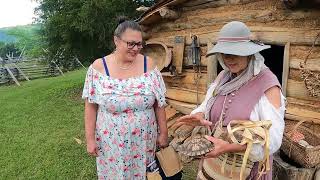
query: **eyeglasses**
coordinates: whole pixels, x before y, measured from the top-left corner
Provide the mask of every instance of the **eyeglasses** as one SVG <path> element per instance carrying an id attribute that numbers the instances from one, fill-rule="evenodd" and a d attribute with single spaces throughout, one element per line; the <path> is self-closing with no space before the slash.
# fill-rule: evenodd
<path id="1" fill-rule="evenodd" d="M 119 37 L 118 37 L 120 40 L 126 43 L 127 43 L 127 48 L 129 49 L 133 49 L 136 45 L 138 49 L 142 49 L 143 47 L 143 42 L 128 41 L 126 41 L 122 39 Z"/>

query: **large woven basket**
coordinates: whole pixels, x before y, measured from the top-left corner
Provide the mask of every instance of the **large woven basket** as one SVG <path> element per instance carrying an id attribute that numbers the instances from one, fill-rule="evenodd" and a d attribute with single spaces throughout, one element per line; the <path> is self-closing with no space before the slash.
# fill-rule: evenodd
<path id="1" fill-rule="evenodd" d="M 304 126 L 299 126 L 305 121 L 302 121 L 296 124 L 290 123 L 286 124 L 286 126 L 282 144 L 281 148 L 286 155 L 296 162 L 302 166 L 307 168 L 311 168 L 316 166 L 320 164 L 320 136 L 316 133 L 310 129 Z M 308 145 L 314 146 L 312 147 L 308 147 L 301 145 L 297 142 L 293 141 L 291 137 L 290 136 L 292 131 L 296 131 L 295 130 L 303 134 L 305 138 L 304 140 L 310 144 Z"/>

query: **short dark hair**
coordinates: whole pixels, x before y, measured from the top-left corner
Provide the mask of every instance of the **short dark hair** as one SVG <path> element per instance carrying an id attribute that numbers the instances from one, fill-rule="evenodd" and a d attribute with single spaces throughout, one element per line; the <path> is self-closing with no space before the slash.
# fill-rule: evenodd
<path id="1" fill-rule="evenodd" d="M 142 31 L 140 25 L 136 22 L 131 20 L 127 20 L 126 17 L 119 17 L 118 20 L 118 25 L 114 32 L 114 36 L 118 37 L 122 37 L 120 36 L 128 29 L 130 29 L 135 30 L 140 32 Z"/>

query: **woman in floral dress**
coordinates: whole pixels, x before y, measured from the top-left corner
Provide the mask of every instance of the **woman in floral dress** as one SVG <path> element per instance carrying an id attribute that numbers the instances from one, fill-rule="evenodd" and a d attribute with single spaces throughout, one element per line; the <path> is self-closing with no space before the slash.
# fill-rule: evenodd
<path id="1" fill-rule="evenodd" d="M 114 33 L 114 42 L 117 48 L 113 53 L 95 61 L 88 69 L 83 91 L 83 99 L 85 99 L 85 129 L 87 145 L 87 150 L 89 154 L 96 157 L 98 179 L 146 179 L 146 166 L 154 160 L 155 154 L 156 144 L 162 147 L 167 145 L 167 132 L 165 112 L 164 108 L 165 102 L 165 95 L 166 89 L 161 74 L 157 68 L 153 66 L 153 62 L 151 58 L 141 55 L 142 41 L 141 29 L 137 23 L 132 21 L 124 21 L 119 24 Z"/>

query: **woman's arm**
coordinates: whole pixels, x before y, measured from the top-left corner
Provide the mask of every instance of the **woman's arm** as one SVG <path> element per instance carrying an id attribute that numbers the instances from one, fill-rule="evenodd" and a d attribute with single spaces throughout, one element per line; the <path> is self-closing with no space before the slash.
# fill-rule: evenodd
<path id="1" fill-rule="evenodd" d="M 154 107 L 155 113 L 157 120 L 159 128 L 159 136 L 157 140 L 158 145 L 161 147 L 163 147 L 167 146 L 168 142 L 168 132 L 166 118 L 165 108 L 163 107 L 159 107 L 157 103 L 155 103 Z"/>
<path id="2" fill-rule="evenodd" d="M 162 147 L 166 147 L 168 144 L 168 133 L 166 117 L 165 109 L 162 105 L 162 107 L 159 107 L 159 105 L 157 101 L 156 101 L 153 107 L 154 107 L 155 114 L 156 118 L 159 128 L 159 135 L 157 138 L 157 142 L 158 146 Z M 147 57 L 147 67 L 148 71 L 153 70 L 156 66 L 155 61 L 154 63 L 153 59 L 148 56 Z"/>
<path id="3" fill-rule="evenodd" d="M 265 92 L 265 94 L 269 102 L 277 109 L 279 109 L 281 105 L 281 95 L 280 90 L 278 86 L 274 86 L 270 88 Z"/>
<path id="4" fill-rule="evenodd" d="M 274 86 L 266 91 L 264 96 L 260 99 L 258 103 L 255 107 L 250 116 L 251 121 L 266 120 L 271 120 L 272 125 L 269 131 L 270 137 L 270 144 L 269 149 L 270 155 L 277 151 L 280 147 L 282 142 L 283 135 L 285 123 L 284 124 L 285 103 L 285 99 L 281 92 L 280 87 Z M 259 144 L 254 144 L 251 151 L 249 156 L 252 161 L 258 161 L 263 159 L 264 153 L 264 147 Z"/>
<path id="5" fill-rule="evenodd" d="M 87 99 L 85 101 L 85 133 L 87 145 L 87 151 L 90 155 L 97 156 L 97 149 L 95 137 L 96 119 L 98 105 L 97 104 L 89 103 Z"/>

